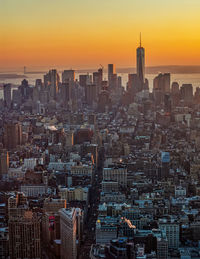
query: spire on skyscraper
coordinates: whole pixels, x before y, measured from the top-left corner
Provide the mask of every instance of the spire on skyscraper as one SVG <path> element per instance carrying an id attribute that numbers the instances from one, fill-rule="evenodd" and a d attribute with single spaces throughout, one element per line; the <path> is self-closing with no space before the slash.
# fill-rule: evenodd
<path id="1" fill-rule="evenodd" d="M 140 44 L 138 48 L 137 49 L 137 73 L 138 77 L 140 80 L 140 81 L 144 83 L 145 79 L 145 50 L 142 46 L 141 31 L 140 34 Z"/>

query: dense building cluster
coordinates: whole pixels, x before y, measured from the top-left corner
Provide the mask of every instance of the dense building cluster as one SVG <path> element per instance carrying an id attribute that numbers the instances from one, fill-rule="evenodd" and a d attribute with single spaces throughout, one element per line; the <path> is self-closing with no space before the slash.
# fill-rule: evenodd
<path id="1" fill-rule="evenodd" d="M 135 259 L 200 258 L 200 157 L 199 153 L 200 147 L 200 88 L 197 87 L 195 93 L 191 84 L 180 85 L 172 81 L 169 73 L 160 74 L 154 78 L 152 92 L 149 91 L 148 81 L 145 77 L 145 51 L 141 44 L 137 50 L 137 73 L 128 75 L 127 87 L 122 86 L 122 78 L 117 75 L 114 64 L 108 64 L 107 80 L 104 79 L 104 71 L 102 67 L 92 74 L 83 74 L 76 79 L 74 70 L 63 70 L 61 77 L 55 68 L 44 75 L 44 80 L 37 79 L 34 87 L 30 85 L 25 78 L 18 88 L 12 89 L 12 84 L 5 84 L 3 90 L 4 98 L 0 103 L 0 220 L 0 258 L 5 259 L 35 258 L 68 259 L 97 259 L 101 258 L 112 259 Z"/>

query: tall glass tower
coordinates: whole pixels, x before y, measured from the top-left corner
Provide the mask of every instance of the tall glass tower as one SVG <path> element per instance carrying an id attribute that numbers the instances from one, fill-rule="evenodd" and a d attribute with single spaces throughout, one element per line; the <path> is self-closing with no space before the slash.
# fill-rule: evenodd
<path id="1" fill-rule="evenodd" d="M 142 47 L 141 42 L 141 33 L 140 35 L 140 45 L 137 49 L 137 75 L 140 80 L 140 81 L 144 83 L 145 81 L 145 49 Z"/>

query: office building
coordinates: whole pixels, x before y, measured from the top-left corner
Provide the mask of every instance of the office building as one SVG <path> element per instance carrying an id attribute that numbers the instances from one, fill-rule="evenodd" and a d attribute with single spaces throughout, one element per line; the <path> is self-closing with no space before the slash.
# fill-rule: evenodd
<path id="1" fill-rule="evenodd" d="M 140 81 L 143 83 L 145 82 L 145 50 L 142 46 L 141 41 L 141 33 L 140 36 L 140 45 L 137 49 L 136 51 L 137 59 L 137 75 Z"/>
<path id="2" fill-rule="evenodd" d="M 161 179 L 166 179 L 169 175 L 170 158 L 170 156 L 169 152 L 161 152 L 161 177 L 160 175 Z"/>
<path id="3" fill-rule="evenodd" d="M 11 108 L 11 102 L 12 104 L 11 97 L 11 84 L 6 84 L 3 86 L 4 100 L 5 107 L 10 108 Z"/>
<path id="4" fill-rule="evenodd" d="M 171 77 L 170 73 L 163 73 L 165 74 L 160 73 L 159 75 L 154 78 L 153 85 L 153 89 L 154 93 L 156 91 L 160 91 L 162 93 L 170 93 L 170 83 Z M 173 88 L 177 89 L 177 86 L 173 86 Z"/>
<path id="5" fill-rule="evenodd" d="M 16 122 L 16 123 L 11 122 L 4 124 L 4 134 L 3 139 L 4 143 L 4 147 L 9 150 L 9 149 L 13 149 L 17 148 L 18 145 L 21 145 L 22 139 L 22 128 L 20 123 Z"/>
<path id="6" fill-rule="evenodd" d="M 179 84 L 177 82 L 173 82 L 172 84 L 171 91 L 172 94 L 179 94 Z"/>
<path id="7" fill-rule="evenodd" d="M 40 229 L 40 221 L 37 216 L 32 213 L 31 211 L 27 211 L 22 217 L 16 219 L 14 218 L 9 220 L 9 254 L 11 259 L 27 258 L 40 259 L 41 257 L 41 250 Z"/>
<path id="8" fill-rule="evenodd" d="M 62 101 L 64 105 L 68 104 L 68 103 L 72 98 L 72 85 L 71 81 L 69 82 L 62 83 L 61 87 L 60 88 L 60 94 L 61 92 L 60 98 Z"/>
<path id="9" fill-rule="evenodd" d="M 98 71 L 93 73 L 93 84 L 95 84 L 97 86 L 98 90 L 98 92 L 101 90 L 103 77 L 103 69 L 99 68 L 101 69 L 98 69 Z"/>
<path id="10" fill-rule="evenodd" d="M 72 131 L 69 131 L 65 132 L 65 146 L 68 147 L 72 147 L 74 144 L 74 132 Z"/>
<path id="11" fill-rule="evenodd" d="M 22 193 L 19 192 L 15 195 L 17 196 L 13 196 L 9 197 L 8 202 L 8 218 L 11 219 L 16 218 L 21 218 L 24 214 L 25 212 L 28 208 L 27 197 Z"/>
<path id="12" fill-rule="evenodd" d="M 174 221 L 165 219 L 160 219 L 159 222 L 159 229 L 165 233 L 168 241 L 168 247 L 174 249 L 180 248 L 179 247 L 179 242 L 180 236 L 179 238 L 180 232 L 180 228 L 178 223 Z"/>
<path id="13" fill-rule="evenodd" d="M 110 242 L 111 241 L 109 240 L 116 239 L 118 235 L 118 222 L 117 218 L 111 217 L 101 217 L 97 219 L 96 226 L 96 244 L 106 244 Z"/>
<path id="14" fill-rule="evenodd" d="M 56 100 L 58 92 L 59 82 L 59 76 L 56 69 L 54 69 L 50 70 L 45 76 L 44 74 L 44 82 L 45 88 L 49 90 L 49 92 L 51 99 L 52 99 Z"/>
<path id="15" fill-rule="evenodd" d="M 172 105 L 172 103 L 170 94 L 165 94 L 164 97 L 164 109 L 166 113 L 171 113 Z"/>
<path id="16" fill-rule="evenodd" d="M 14 107 L 20 105 L 22 101 L 22 97 L 20 92 L 19 89 L 13 89 L 12 94 L 13 109 L 14 108 L 16 108 Z"/>
<path id="17" fill-rule="evenodd" d="M 108 83 L 110 88 L 111 86 L 111 82 L 114 74 L 116 74 L 115 68 L 115 64 L 108 64 Z"/>
<path id="18" fill-rule="evenodd" d="M 0 179 L 2 176 L 3 175 L 8 173 L 9 165 L 9 157 L 8 152 L 4 152 L 6 151 L 0 153 Z"/>
<path id="19" fill-rule="evenodd" d="M 116 90 L 118 86 L 118 78 L 117 74 L 113 74 L 111 75 L 110 76 L 109 85 L 110 89 L 114 89 L 113 90 L 115 89 Z"/>
<path id="20" fill-rule="evenodd" d="M 168 242 L 166 238 L 157 238 L 157 258 L 160 259 L 168 259 Z"/>
<path id="21" fill-rule="evenodd" d="M 86 104 L 91 106 L 92 105 L 96 102 L 97 102 L 97 92 L 98 94 L 97 86 L 93 84 L 88 84 L 90 85 L 86 85 L 85 88 L 85 100 Z"/>
<path id="22" fill-rule="evenodd" d="M 1 259 L 5 259 L 9 258 L 9 238 L 8 227 L 6 227 L 2 226 L 1 228 L 0 226 L 0 257 Z"/>
<path id="23" fill-rule="evenodd" d="M 98 107 L 98 111 L 101 112 L 106 112 L 111 109 L 111 99 L 109 95 L 109 92 L 106 90 L 104 90 L 99 93 Z M 107 83 L 108 82 L 104 83 L 106 81 L 103 81 L 102 86 L 103 89 L 107 89 L 108 88 Z"/>
<path id="24" fill-rule="evenodd" d="M 193 100 L 193 88 L 192 84 L 183 84 L 180 89 L 180 96 L 181 100 L 183 100 L 186 105 L 188 104 L 192 104 Z"/>
<path id="25" fill-rule="evenodd" d="M 60 215 L 60 224 L 61 244 L 61 258 L 64 259 L 77 259 L 77 255 L 78 247 L 80 241 L 82 228 L 81 229 L 82 219 L 82 211 L 79 209 L 73 208 L 69 208 L 71 209 L 62 209 L 59 211 Z"/>
<path id="26" fill-rule="evenodd" d="M 62 83 L 67 83 L 76 81 L 75 80 L 75 71 L 73 70 L 64 70 L 62 74 Z"/>
<path id="27" fill-rule="evenodd" d="M 130 102 L 131 104 L 134 100 L 136 95 L 136 93 L 140 92 L 143 88 L 143 83 L 140 79 L 137 74 L 128 74 L 128 77 L 127 90 L 129 94 Z"/>
<path id="28" fill-rule="evenodd" d="M 59 193 L 61 199 L 65 199 L 67 203 L 73 201 L 86 201 L 84 202 L 88 203 L 89 191 L 87 187 L 81 187 L 77 186 L 79 187 L 67 188 L 60 188 Z"/>
<path id="29" fill-rule="evenodd" d="M 95 125 L 96 123 L 96 115 L 94 114 L 89 114 L 88 117 L 88 124 L 91 125 Z"/>
<path id="30" fill-rule="evenodd" d="M 79 75 L 79 83 L 81 87 L 85 88 L 86 85 L 91 84 L 91 79 L 89 74 L 85 74 L 87 75 Z"/>
<path id="31" fill-rule="evenodd" d="M 130 241 L 126 238 L 118 238 L 120 239 L 111 240 L 110 243 L 108 251 L 107 251 L 109 259 L 110 258 L 118 258 L 129 259 L 133 259 L 135 258 L 134 243 Z"/>
<path id="32" fill-rule="evenodd" d="M 24 193 L 27 197 L 36 197 L 44 195 L 47 191 L 47 186 L 43 184 L 25 184 L 20 186 L 20 191 Z"/>
<path id="33" fill-rule="evenodd" d="M 119 187 L 126 188 L 127 186 L 127 169 L 126 167 L 122 167 L 115 166 L 108 168 L 104 168 L 103 171 L 103 181 L 116 181 L 118 183 Z"/>
<path id="34" fill-rule="evenodd" d="M 58 199 L 46 198 L 44 201 L 44 203 L 43 208 L 45 212 L 51 212 L 55 213 L 59 211 L 60 209 L 65 208 L 66 208 L 66 200 L 64 199 Z"/>
<path id="35" fill-rule="evenodd" d="M 22 80 L 21 84 L 18 89 L 19 91 L 23 102 L 25 101 L 31 96 L 32 88 L 30 88 L 27 80 L 25 79 L 23 80 Z"/>

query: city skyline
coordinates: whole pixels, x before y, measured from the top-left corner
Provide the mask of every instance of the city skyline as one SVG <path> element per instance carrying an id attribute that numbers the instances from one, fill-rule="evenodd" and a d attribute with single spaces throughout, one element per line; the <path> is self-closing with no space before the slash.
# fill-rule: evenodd
<path id="1" fill-rule="evenodd" d="M 0 67 L 40 65 L 43 66 L 70 66 L 80 68 L 96 67 L 100 63 L 114 63 L 119 67 L 129 67 L 136 66 L 135 48 L 139 46 L 139 33 L 142 32 L 143 42 L 147 51 L 146 66 L 169 65 L 199 65 L 200 52 L 198 47 L 200 42 L 200 36 L 197 34 L 200 24 L 198 12 L 200 5 L 199 1 L 191 0 L 179 1 L 181 0 L 163 2 L 157 0 L 147 1 L 118 0 L 102 1 L 100 6 L 96 1 L 66 1 L 62 0 L 56 1 L 18 1 L 10 0 L 1 2 L 0 19 L 2 25 L 0 29 L 1 36 L 0 47 L 0 52 L 1 56 Z"/>

